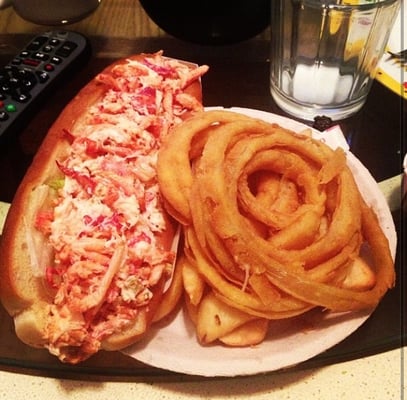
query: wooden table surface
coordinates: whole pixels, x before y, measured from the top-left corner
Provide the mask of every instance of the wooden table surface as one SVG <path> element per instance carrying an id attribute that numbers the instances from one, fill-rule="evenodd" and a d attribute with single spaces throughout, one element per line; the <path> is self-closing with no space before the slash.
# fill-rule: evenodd
<path id="1" fill-rule="evenodd" d="M 121 38 L 130 39 L 152 37 L 164 37 L 168 35 L 154 23 L 146 13 L 138 0 L 101 0 L 100 5 L 95 12 L 86 18 L 76 23 L 66 26 L 72 30 L 77 30 L 88 36 L 95 36 L 113 38 Z M 11 6 L 0 11 L 0 33 L 31 33 L 44 31 L 45 27 L 28 22 L 23 19 L 16 14 Z M 257 37 L 264 38 L 268 36 L 268 28 Z"/>
<path id="2" fill-rule="evenodd" d="M 102 0 L 95 12 L 86 18 L 74 24 L 66 25 L 72 30 L 77 30 L 89 36 L 99 36 L 131 39 L 137 37 L 154 37 L 166 35 L 147 15 L 140 4 L 138 0 Z M 43 31 L 46 27 L 26 21 L 16 14 L 12 6 L 4 9 L 0 10 L 0 28 L 1 33 L 31 33 Z"/>

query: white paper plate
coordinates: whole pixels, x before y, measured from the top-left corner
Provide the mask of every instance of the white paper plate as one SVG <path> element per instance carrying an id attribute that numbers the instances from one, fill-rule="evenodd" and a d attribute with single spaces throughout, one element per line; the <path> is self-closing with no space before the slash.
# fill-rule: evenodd
<path id="1" fill-rule="evenodd" d="M 271 323 L 269 332 L 265 341 L 259 345 L 247 348 L 231 348 L 220 345 L 202 346 L 196 341 L 195 330 L 184 311 L 180 310 L 173 319 L 154 326 L 146 339 L 123 352 L 151 366 L 186 374 L 212 377 L 219 376 L 227 376 L 250 375 L 278 370 L 296 365 L 321 353 L 343 340 L 358 328 L 369 316 L 371 312 L 341 313 L 322 313 L 311 312 L 295 318 Z M 392 217 L 384 197 L 372 176 L 356 157 L 347 151 L 349 165 L 365 199 L 373 206 L 379 216 L 381 225 L 391 244 L 391 250 L 394 258 L 396 246 L 396 232 Z M 271 122 L 275 122 L 287 128 L 298 132 L 309 127 L 295 121 L 276 115 L 256 110 L 240 108 L 229 109 Z M 332 147 L 339 145 L 347 149 L 343 136 L 334 129 L 326 134 L 312 130 L 315 137 L 325 141 Z"/>

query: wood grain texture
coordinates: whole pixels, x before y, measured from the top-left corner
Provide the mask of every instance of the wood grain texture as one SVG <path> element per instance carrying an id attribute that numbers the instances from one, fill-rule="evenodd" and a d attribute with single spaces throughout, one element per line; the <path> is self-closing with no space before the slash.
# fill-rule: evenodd
<path id="1" fill-rule="evenodd" d="M 144 37 L 159 37 L 166 34 L 147 16 L 139 1 L 131 0 L 102 0 L 99 6 L 93 14 L 74 24 L 66 25 L 67 29 L 79 31 L 90 36 L 98 36 L 127 38 Z M 56 27 L 35 24 L 25 20 L 15 13 L 12 7 L 0 10 L 0 31 L 3 33 L 32 33 L 41 32 L 49 28 L 53 29 Z"/>
<path id="2" fill-rule="evenodd" d="M 112 38 L 125 38 L 130 39 L 152 37 L 164 37 L 168 35 L 153 22 L 146 13 L 138 0 L 102 0 L 99 6 L 95 12 L 86 18 L 74 24 L 66 25 L 66 29 L 75 30 L 89 36 L 98 36 Z M 32 33 L 41 32 L 48 28 L 47 26 L 35 24 L 24 20 L 15 13 L 12 7 L 0 10 L 0 33 Z M 267 37 L 267 30 L 257 37 L 262 38 Z M 51 30 L 56 27 L 48 26 Z"/>

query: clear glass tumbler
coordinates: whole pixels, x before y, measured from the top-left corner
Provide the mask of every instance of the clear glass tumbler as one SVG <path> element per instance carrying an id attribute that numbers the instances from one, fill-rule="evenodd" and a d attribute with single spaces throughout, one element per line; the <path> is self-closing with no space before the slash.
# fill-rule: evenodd
<path id="1" fill-rule="evenodd" d="M 400 0 L 272 0 L 271 33 L 271 55 L 270 88 L 273 99 L 286 112 L 300 119 L 312 120 L 317 116 L 325 115 L 335 120 L 346 118 L 357 112 L 365 102 L 375 75 L 378 63 L 383 54 L 400 5 Z"/>

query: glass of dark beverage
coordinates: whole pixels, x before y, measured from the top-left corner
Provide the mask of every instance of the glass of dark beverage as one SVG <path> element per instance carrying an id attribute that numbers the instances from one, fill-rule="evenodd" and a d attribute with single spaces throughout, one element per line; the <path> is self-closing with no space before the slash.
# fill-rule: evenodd
<path id="1" fill-rule="evenodd" d="M 220 45 L 236 43 L 249 39 L 259 34 L 266 29 L 270 22 L 270 16 L 271 0 L 250 0 L 220 1 L 211 0 L 196 2 L 186 2 L 179 0 L 160 1 L 156 0 L 140 0 L 141 5 L 152 20 L 167 33 L 179 39 L 195 43 L 207 45 Z"/>

